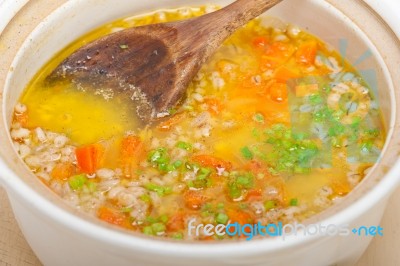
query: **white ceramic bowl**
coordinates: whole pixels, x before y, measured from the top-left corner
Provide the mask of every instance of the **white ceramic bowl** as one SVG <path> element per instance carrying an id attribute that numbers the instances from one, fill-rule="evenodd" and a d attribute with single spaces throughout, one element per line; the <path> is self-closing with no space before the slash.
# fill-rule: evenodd
<path id="1" fill-rule="evenodd" d="M 131 1 L 127 0 L 52 0 L 30 1 L 7 27 L 0 37 L 0 48 L 2 55 L 0 66 L 1 103 L 0 154 L 1 183 L 6 189 L 17 220 L 28 242 L 41 261 L 46 265 L 327 265 L 350 265 L 355 263 L 370 242 L 371 237 L 349 236 L 290 236 L 285 239 L 278 238 L 229 243 L 178 243 L 152 239 L 131 234 L 104 224 L 77 212 L 65 204 L 36 179 L 18 157 L 12 147 L 8 130 L 13 108 L 26 84 L 40 67 L 63 47 L 86 32 L 111 20 L 156 9 L 205 4 L 211 1 L 197 0 Z M 378 225 L 388 198 L 400 181 L 400 163 L 397 159 L 400 149 L 400 119 L 398 107 L 400 103 L 400 53 L 399 49 L 400 21 L 396 16 L 396 10 L 400 12 L 400 4 L 390 0 L 381 1 L 339 0 L 308 0 L 296 1 L 286 0 L 268 13 L 307 29 L 343 52 L 346 46 L 346 56 L 353 63 L 369 50 L 372 55 L 356 65 L 361 70 L 372 69 L 376 76 L 379 101 L 388 131 L 388 139 L 382 157 L 372 171 L 350 195 L 330 209 L 312 218 L 308 223 L 347 225 L 351 228 L 362 226 Z M 5 2 L 0 4 L 8 8 L 0 9 L 0 18 L 10 18 L 26 1 Z M 230 1 L 214 0 L 210 2 L 224 5 Z M 1 20 L 0 30 L 6 26 L 7 20 Z"/>

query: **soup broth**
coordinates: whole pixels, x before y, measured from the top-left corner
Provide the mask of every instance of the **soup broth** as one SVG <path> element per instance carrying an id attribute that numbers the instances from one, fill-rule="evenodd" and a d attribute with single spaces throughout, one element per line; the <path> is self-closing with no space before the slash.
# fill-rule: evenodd
<path id="1" fill-rule="evenodd" d="M 216 9 L 213 5 L 205 7 L 158 11 L 150 14 L 122 19 L 103 26 L 84 36 L 63 50 L 44 66 L 28 85 L 15 109 L 11 133 L 17 152 L 38 178 L 68 203 L 80 210 L 104 221 L 130 230 L 152 236 L 189 240 L 205 240 L 238 239 L 244 237 L 190 232 L 189 223 L 195 226 L 202 224 L 262 224 L 299 222 L 327 208 L 348 194 L 361 181 L 378 158 L 385 141 L 385 134 L 377 102 L 371 90 L 354 68 L 335 51 L 316 37 L 294 25 L 284 23 L 274 18 L 258 18 L 234 33 L 202 68 L 189 87 L 187 96 L 181 105 L 169 111 L 169 116 L 154 124 L 143 126 L 136 117 L 133 103 L 105 88 L 89 90 L 63 80 L 51 85 L 44 80 L 59 63 L 76 49 L 101 36 L 129 27 L 194 17 Z"/>

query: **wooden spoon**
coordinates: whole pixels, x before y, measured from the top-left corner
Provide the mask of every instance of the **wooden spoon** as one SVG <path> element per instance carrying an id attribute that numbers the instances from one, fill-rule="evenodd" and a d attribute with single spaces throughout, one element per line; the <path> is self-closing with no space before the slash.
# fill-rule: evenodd
<path id="1" fill-rule="evenodd" d="M 116 92 L 123 92 L 133 100 L 138 100 L 137 113 L 146 122 L 168 115 L 168 111 L 172 108 L 182 99 L 189 84 L 203 64 L 234 31 L 283 0 L 238 0 L 220 10 L 195 18 L 173 22 L 155 24 L 131 28 L 107 35 L 80 48 L 62 62 L 49 76 L 47 80 L 57 80 L 61 78 L 68 78 L 78 85 L 96 88 L 110 89 Z"/>

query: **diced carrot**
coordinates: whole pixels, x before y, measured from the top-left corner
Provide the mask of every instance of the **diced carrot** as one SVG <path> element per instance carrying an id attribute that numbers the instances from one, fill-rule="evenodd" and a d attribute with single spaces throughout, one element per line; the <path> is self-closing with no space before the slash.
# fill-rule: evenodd
<path id="1" fill-rule="evenodd" d="M 208 199 L 206 196 L 205 197 L 201 191 L 187 190 L 183 195 L 183 197 L 185 204 L 188 208 L 196 210 L 201 208 L 201 207 Z"/>
<path id="2" fill-rule="evenodd" d="M 122 158 L 131 157 L 136 155 L 142 144 L 141 139 L 137 136 L 129 135 L 122 140 L 121 147 L 122 148 L 121 152 Z"/>
<path id="3" fill-rule="evenodd" d="M 227 211 L 227 214 L 230 220 L 230 223 L 236 223 L 236 222 L 241 225 L 250 224 L 252 225 L 254 222 L 254 217 L 250 213 L 243 210 L 241 210 L 231 209 Z M 251 229 L 249 228 L 245 228 L 245 231 L 249 233 Z"/>
<path id="4" fill-rule="evenodd" d="M 185 225 L 184 224 L 184 214 L 181 212 L 179 212 L 171 216 L 166 225 L 168 230 L 173 232 L 178 231 L 184 229 Z"/>
<path id="5" fill-rule="evenodd" d="M 80 147 L 75 150 L 76 157 L 79 168 L 82 172 L 90 174 L 94 173 L 99 167 L 101 163 L 104 153 L 104 148 L 102 145 L 98 144 L 92 144 Z"/>
<path id="6" fill-rule="evenodd" d="M 252 42 L 253 46 L 256 48 L 263 48 L 263 49 L 267 46 L 268 42 L 266 38 L 261 36 L 254 38 Z"/>
<path id="7" fill-rule="evenodd" d="M 298 63 L 309 64 L 313 64 L 315 61 L 316 56 L 317 52 L 317 48 L 318 46 L 316 41 L 309 41 L 300 45 L 296 53 L 296 60 Z"/>
<path id="8" fill-rule="evenodd" d="M 244 210 L 231 209 L 227 211 L 227 214 L 231 222 L 234 223 L 236 222 L 242 225 L 247 224 L 252 224 L 254 220 L 254 217 L 248 212 L 247 212 Z"/>
<path id="9" fill-rule="evenodd" d="M 246 165 L 246 169 L 250 170 L 254 175 L 256 175 L 261 172 L 263 172 L 264 169 L 262 165 L 259 161 L 253 160 L 252 160 L 247 164 Z"/>
<path id="10" fill-rule="evenodd" d="M 267 46 L 265 50 L 265 55 L 276 58 L 280 58 L 280 60 L 285 61 L 294 53 L 294 48 L 291 44 L 282 42 L 273 42 L 273 43 Z"/>
<path id="11" fill-rule="evenodd" d="M 260 60 L 260 69 L 263 71 L 269 71 L 275 69 L 280 65 L 282 64 L 282 61 L 279 59 L 268 56 L 262 56 Z"/>
<path id="12" fill-rule="evenodd" d="M 63 181 L 65 181 L 70 177 L 74 175 L 76 171 L 76 167 L 71 163 L 67 163 L 59 163 L 55 165 L 51 172 L 51 177 L 58 180 Z"/>
<path id="13" fill-rule="evenodd" d="M 196 155 L 192 157 L 192 159 L 193 161 L 198 163 L 206 167 L 221 168 L 228 171 L 232 168 L 232 164 L 231 163 L 217 157 L 210 155 Z"/>
<path id="14" fill-rule="evenodd" d="M 256 176 L 260 175 L 260 174 L 264 177 L 262 178 L 267 178 L 271 177 L 271 175 L 267 167 L 264 163 L 259 162 L 261 161 L 254 160 L 252 160 L 246 164 L 245 167 L 245 168 Z"/>
<path id="15" fill-rule="evenodd" d="M 270 87 L 270 96 L 273 101 L 278 102 L 283 102 L 287 100 L 288 94 L 286 84 L 282 83 L 275 83 L 274 85 Z"/>
<path id="16" fill-rule="evenodd" d="M 170 118 L 169 119 L 162 122 L 157 126 L 157 129 L 161 131 L 168 131 L 170 130 L 176 125 L 180 122 L 181 122 L 185 115 L 184 113 L 179 113 L 174 115 Z"/>
<path id="17" fill-rule="evenodd" d="M 270 45 L 266 46 L 264 54 L 261 56 L 260 63 L 260 67 L 262 71 L 266 71 L 275 69 L 285 63 L 291 56 L 294 52 L 294 47 L 291 45 L 286 43 L 280 42 L 275 42 Z"/>
<path id="18" fill-rule="evenodd" d="M 300 76 L 300 74 L 294 70 L 289 68 L 286 66 L 281 66 L 275 71 L 274 75 L 275 79 L 279 82 L 286 83 L 289 79 L 293 79 L 301 77 Z"/>
<path id="19" fill-rule="evenodd" d="M 137 171 L 140 161 L 144 154 L 143 144 L 140 137 L 131 135 L 124 138 L 121 143 L 121 163 L 122 163 L 121 167 L 123 172 L 126 177 L 131 177 L 133 178 L 137 176 Z"/>
<path id="20" fill-rule="evenodd" d="M 262 194 L 260 189 L 252 189 L 248 191 L 246 195 L 246 200 L 249 201 L 258 201 L 262 199 Z"/>
<path id="21" fill-rule="evenodd" d="M 127 226 L 128 224 L 128 222 L 126 217 L 124 214 L 105 206 L 102 206 L 98 209 L 97 214 L 98 218 L 108 223 L 120 226 Z"/>
<path id="22" fill-rule="evenodd" d="M 218 115 L 221 111 L 223 108 L 222 104 L 221 103 L 218 99 L 214 98 L 208 98 L 204 101 L 207 106 L 207 110 L 212 114 L 214 115 Z"/>

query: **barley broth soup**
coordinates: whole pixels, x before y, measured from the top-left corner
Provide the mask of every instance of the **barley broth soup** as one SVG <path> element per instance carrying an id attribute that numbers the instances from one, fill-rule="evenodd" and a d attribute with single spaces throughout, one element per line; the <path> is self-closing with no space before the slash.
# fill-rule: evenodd
<path id="1" fill-rule="evenodd" d="M 45 78 L 62 60 L 82 45 L 103 35 L 128 27 L 192 17 L 214 10 L 214 6 L 158 11 L 150 14 L 122 19 L 101 27 L 78 40 L 63 50 L 44 66 L 28 85 L 15 109 L 10 131 L 16 150 L 35 175 L 45 184 L 67 202 L 82 211 L 114 225 L 153 236 L 190 240 L 234 239 L 239 237 L 188 234 L 188 223 L 201 224 L 262 224 L 299 222 L 327 208 L 348 194 L 364 177 L 377 159 L 384 144 L 385 136 L 377 101 L 368 86 L 352 66 L 320 40 L 296 26 L 287 24 L 273 18 L 258 18 L 236 32 L 203 67 L 191 84 L 186 100 L 159 123 L 145 127 L 140 125 L 131 102 L 104 87 L 91 91 L 62 80 L 55 85 L 46 83 Z M 127 48 L 121 42 L 120 49 Z"/>

